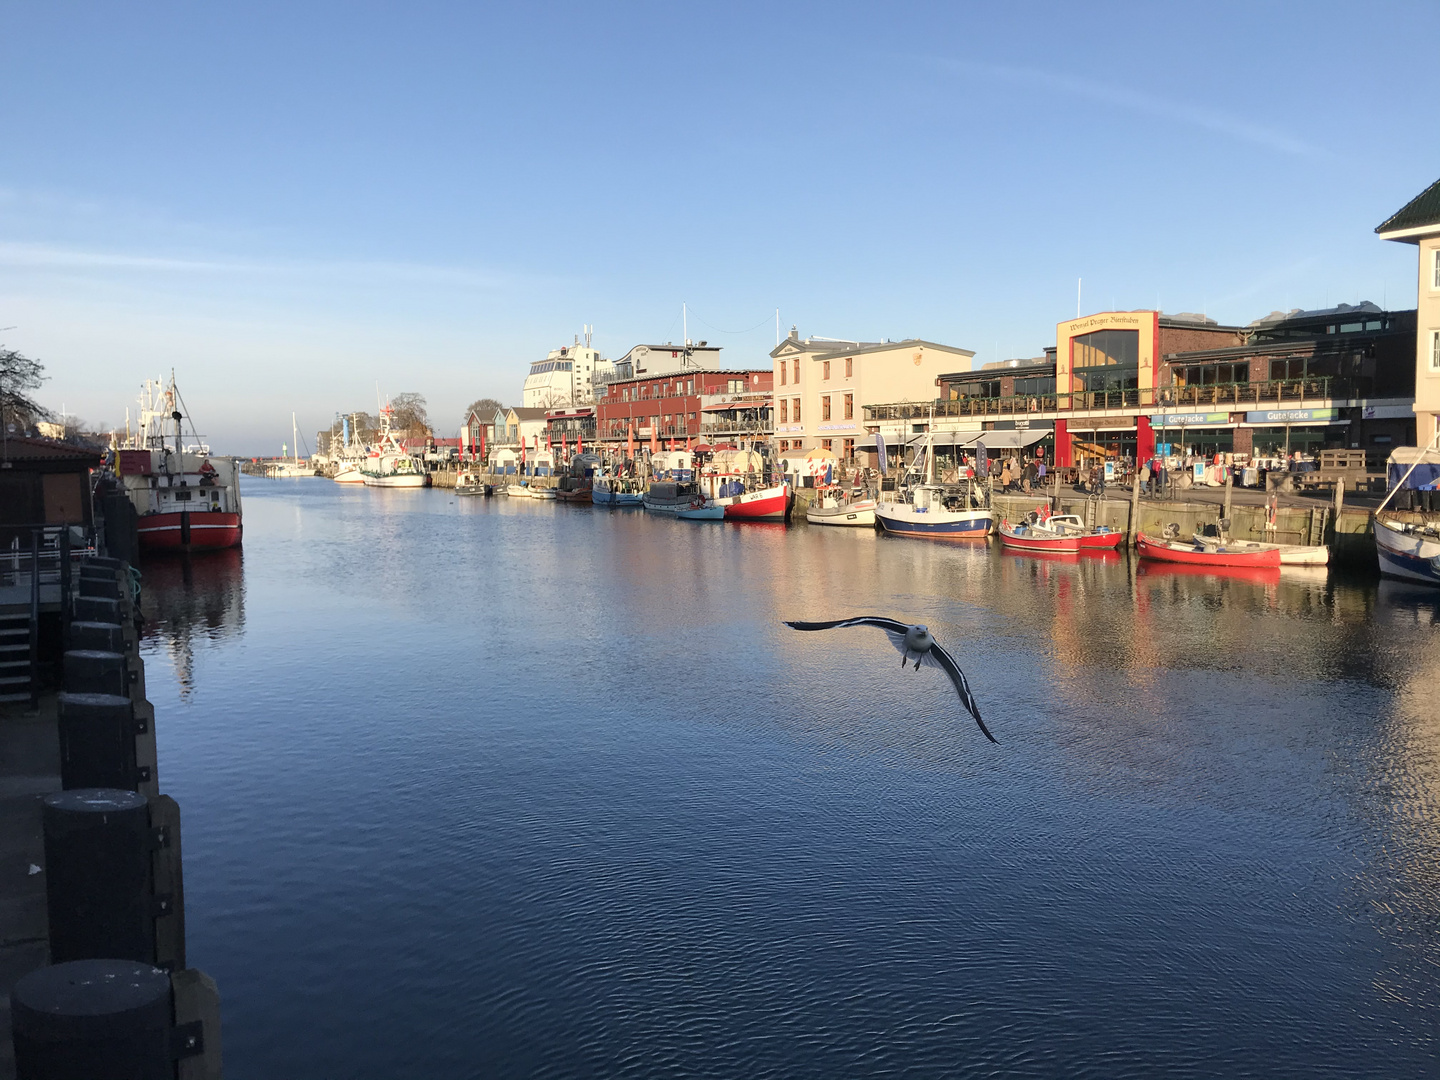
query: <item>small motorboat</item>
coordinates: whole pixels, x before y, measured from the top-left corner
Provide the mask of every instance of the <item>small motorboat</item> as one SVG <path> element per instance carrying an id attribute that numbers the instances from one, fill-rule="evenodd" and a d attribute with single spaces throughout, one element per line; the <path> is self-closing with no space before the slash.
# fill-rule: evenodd
<path id="1" fill-rule="evenodd" d="M 1115 551 L 1124 540 L 1124 533 L 1105 526 L 1090 528 L 1078 515 L 1055 515 L 1042 518 L 1039 512 L 1032 511 L 1022 523 L 1014 524 L 1002 520 L 999 532 L 1003 546 L 1022 550 L 1067 553 Z"/>
<path id="2" fill-rule="evenodd" d="M 1206 548 L 1224 546 L 1233 551 L 1272 549 L 1279 551 L 1281 566 L 1324 566 L 1328 564 L 1329 550 L 1327 546 L 1284 545 L 1238 540 L 1228 537 L 1202 535 L 1197 533 L 1193 538 L 1195 543 Z"/>
<path id="3" fill-rule="evenodd" d="M 457 474 L 455 488 L 455 495 L 471 496 L 487 494 L 487 485 L 482 481 L 480 472 L 463 471 Z"/>
<path id="4" fill-rule="evenodd" d="M 513 498 L 530 498 L 531 494 L 530 489 L 523 483 L 510 483 L 503 489 L 503 493 Z"/>
<path id="5" fill-rule="evenodd" d="M 876 523 L 876 500 L 868 498 L 854 499 L 846 498 L 833 489 L 828 489 L 820 494 L 816 501 L 806 509 L 806 519 L 808 524 L 873 528 Z"/>
<path id="6" fill-rule="evenodd" d="M 1236 550 L 1223 543 L 1214 546 L 1197 543 L 1193 539 L 1182 541 L 1178 539 L 1178 526 L 1170 525 L 1165 530 L 1168 535 L 1162 538 L 1149 537 L 1142 533 L 1136 537 L 1139 558 L 1202 567 L 1245 567 L 1252 568 L 1279 567 L 1281 563 L 1278 545 L 1255 550 Z"/>
<path id="7" fill-rule="evenodd" d="M 688 507 L 675 512 L 676 517 L 684 520 L 697 521 L 723 521 L 725 517 L 725 506 L 719 503 L 711 502 L 701 499 L 695 499 Z"/>

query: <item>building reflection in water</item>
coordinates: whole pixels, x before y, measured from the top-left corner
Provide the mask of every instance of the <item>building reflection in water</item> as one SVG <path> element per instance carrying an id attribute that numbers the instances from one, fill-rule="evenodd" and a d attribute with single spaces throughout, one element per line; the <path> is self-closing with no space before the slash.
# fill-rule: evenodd
<path id="1" fill-rule="evenodd" d="M 238 547 L 193 555 L 176 555 L 148 560 L 142 564 L 142 609 L 145 619 L 141 636 L 145 642 L 163 647 L 171 658 L 181 699 L 188 699 L 193 686 L 195 644 L 242 635 L 244 627 L 243 551 Z"/>

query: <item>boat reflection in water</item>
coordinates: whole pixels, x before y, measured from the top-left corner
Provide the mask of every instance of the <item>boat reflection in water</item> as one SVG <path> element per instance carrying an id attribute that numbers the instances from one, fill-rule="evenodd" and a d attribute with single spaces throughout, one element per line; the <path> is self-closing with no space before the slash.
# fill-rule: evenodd
<path id="1" fill-rule="evenodd" d="M 244 626 L 243 548 L 237 547 L 209 552 L 148 560 L 143 566 L 141 607 L 145 620 L 142 630 L 142 641 L 165 648 L 173 663 L 181 697 L 188 698 L 193 682 L 194 650 L 197 641 L 210 641 L 242 635 Z"/>

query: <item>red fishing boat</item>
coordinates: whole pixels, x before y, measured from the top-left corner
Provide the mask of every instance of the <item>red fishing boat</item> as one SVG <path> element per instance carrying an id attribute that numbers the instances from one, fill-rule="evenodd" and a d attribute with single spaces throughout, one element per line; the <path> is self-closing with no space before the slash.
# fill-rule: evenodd
<path id="1" fill-rule="evenodd" d="M 1281 564 L 1281 554 L 1278 548 L 1248 549 L 1232 549 L 1224 545 L 1204 545 L 1189 541 L 1151 538 L 1142 533 L 1137 536 L 1137 547 L 1140 558 L 1171 563 L 1202 567 L 1278 568 Z"/>
<path id="2" fill-rule="evenodd" d="M 1004 519 L 999 529 L 1002 546 L 1034 552 L 1069 553 L 1115 551 L 1124 539 L 1124 533 L 1107 527 L 1089 528 L 1078 515 L 1059 515 L 1041 517 L 1039 512 L 1031 512 L 1024 523 L 1012 524 Z"/>
<path id="3" fill-rule="evenodd" d="M 774 521 L 783 522 L 788 519 L 791 506 L 791 492 L 787 482 L 777 486 L 743 493 L 719 500 L 724 506 L 724 520 L 747 522 Z"/>
<path id="4" fill-rule="evenodd" d="M 242 524 L 238 466 L 234 459 L 211 457 L 207 446 L 197 440 L 187 447 L 182 442 L 180 400 L 173 376 L 167 388 L 157 380 L 147 382 L 141 402 L 140 425 L 127 444 L 116 441 L 114 467 L 118 483 L 136 509 L 138 542 L 143 551 L 167 550 L 186 551 L 232 548 L 242 543 Z M 174 447 L 167 445 L 166 422 L 174 422 Z"/>

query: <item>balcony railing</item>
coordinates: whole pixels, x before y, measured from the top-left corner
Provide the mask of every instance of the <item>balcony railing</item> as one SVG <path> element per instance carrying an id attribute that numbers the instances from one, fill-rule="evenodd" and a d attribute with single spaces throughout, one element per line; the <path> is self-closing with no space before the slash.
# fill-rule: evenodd
<path id="1" fill-rule="evenodd" d="M 1079 391 L 1068 394 L 1022 395 L 989 398 L 969 397 L 952 400 L 885 404 L 864 407 L 865 422 L 973 417 L 1021 416 L 1057 412 L 1082 412 L 1123 409 L 1176 408 L 1203 406 L 1252 406 L 1353 397 L 1361 392 L 1354 380 L 1331 377 L 1265 381 L 1102 391 Z"/>

